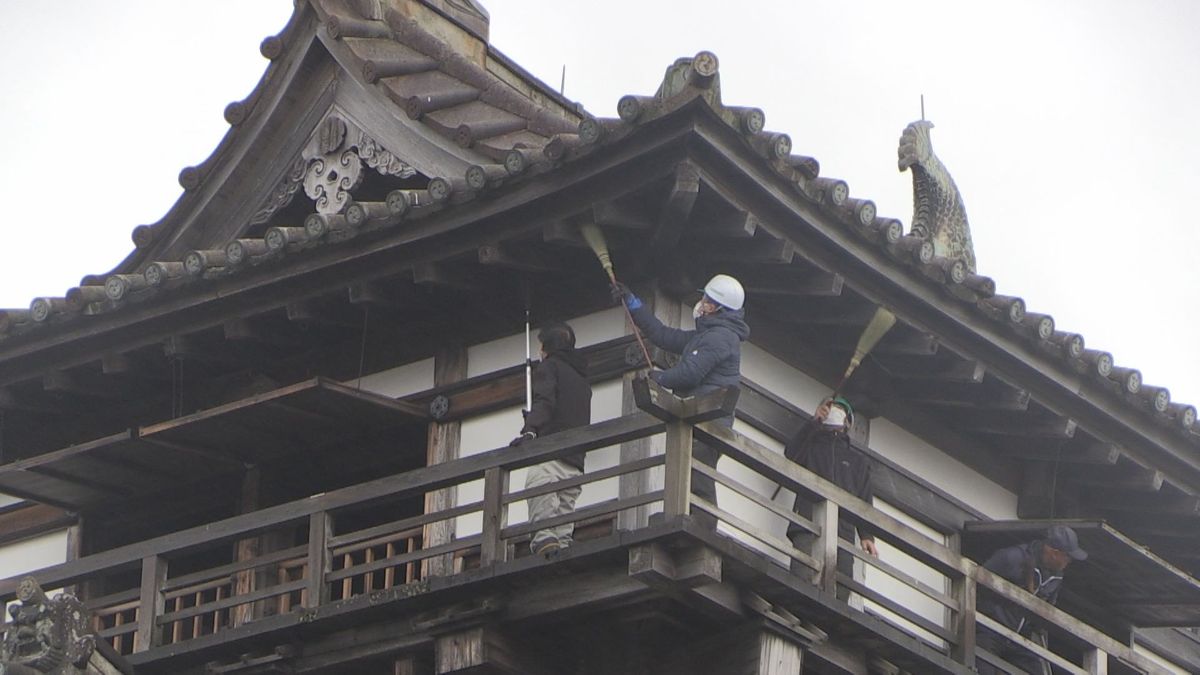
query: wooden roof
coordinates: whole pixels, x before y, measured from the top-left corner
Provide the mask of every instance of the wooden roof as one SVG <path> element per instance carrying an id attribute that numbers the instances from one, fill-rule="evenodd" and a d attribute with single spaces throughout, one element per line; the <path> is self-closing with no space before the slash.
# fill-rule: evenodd
<path id="1" fill-rule="evenodd" d="M 0 466 L 0 491 L 76 511 L 142 496 L 182 490 L 205 490 L 202 485 L 216 477 L 237 473 L 246 465 L 261 465 L 284 458 L 306 463 L 316 454 L 334 452 L 346 462 L 352 462 L 357 440 L 428 417 L 422 408 L 319 378 L 160 423 L 149 425 Z M 344 420 L 353 419 L 355 424 L 346 426 Z"/>
<path id="2" fill-rule="evenodd" d="M 1167 627 L 1200 625 L 1200 582 L 1102 521 L 1067 520 L 1063 521 L 999 521 L 966 523 L 962 540 L 964 553 L 982 564 L 996 549 L 1040 539 L 1050 523 L 1065 523 L 1077 532 L 1081 548 L 1088 552 L 1088 560 L 1073 563 L 1068 567 L 1059 603 L 1073 613 L 1099 626 Z"/>
<path id="3" fill-rule="evenodd" d="M 1140 375 L 1016 298 L 998 293 L 995 282 L 933 255 L 931 246 L 834 177 L 822 176 L 818 160 L 795 152 L 789 135 L 767 129 L 764 111 L 722 102 L 717 58 L 707 51 L 675 62 L 657 93 L 622 97 L 616 120 L 590 117 L 514 66 L 470 31 L 456 31 L 415 0 L 374 3 L 300 1 L 286 30 L 262 43 L 271 64 L 255 92 L 227 109 L 231 132 L 207 161 L 180 174 L 186 193 L 161 223 L 134 231 L 136 250 L 113 274 L 88 278 L 61 298 L 36 298 L 29 309 L 0 312 L 0 407 L 11 412 L 8 432 L 35 454 L 121 430 L 112 420 L 153 424 L 168 416 L 138 402 L 166 398 L 178 359 L 201 362 L 204 374 L 267 370 L 281 382 L 300 381 L 315 371 L 340 380 L 430 355 L 448 335 L 465 342 L 516 332 L 521 284 L 533 281 L 545 316 L 575 314 L 606 306 L 604 281 L 577 230 L 579 222 L 594 221 L 604 230 L 621 277 L 632 282 L 655 279 L 667 293 L 684 296 L 716 270 L 744 278 L 755 340 L 825 382 L 835 381 L 855 336 L 880 303 L 894 310 L 901 321 L 857 375 L 850 392 L 868 413 L 885 415 L 1022 493 L 1022 516 L 1067 512 L 1108 517 L 1123 530 L 1197 565 L 1195 526 L 1200 518 L 1200 443 L 1194 406 L 1171 401 L 1166 388 L 1144 384 Z M 307 197 L 319 161 L 345 151 L 362 175 L 343 195 L 329 182 L 326 203 Z M 88 418 L 89 404 L 111 395 L 133 400 L 102 420 Z M 79 428 L 46 431 L 46 420 L 70 420 Z"/>

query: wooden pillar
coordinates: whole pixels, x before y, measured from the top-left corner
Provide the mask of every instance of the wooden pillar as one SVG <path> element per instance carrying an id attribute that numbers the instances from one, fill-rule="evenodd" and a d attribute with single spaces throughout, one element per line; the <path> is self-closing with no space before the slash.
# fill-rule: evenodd
<path id="1" fill-rule="evenodd" d="M 426 675 L 418 670 L 418 662 L 417 657 L 410 655 L 396 659 L 393 664 L 393 671 L 392 675 Z"/>
<path id="2" fill-rule="evenodd" d="M 803 664 L 803 650 L 799 645 L 771 631 L 763 630 L 759 637 L 759 655 L 757 669 L 752 671 L 756 675 L 800 675 Z"/>
<path id="3" fill-rule="evenodd" d="M 506 509 L 503 503 L 503 496 L 507 492 L 509 471 L 496 467 L 486 470 L 484 481 L 483 514 L 482 524 L 480 562 L 481 567 L 506 560 L 507 547 L 499 536 L 506 523 Z"/>
<path id="4" fill-rule="evenodd" d="M 634 290 L 652 306 L 657 317 L 667 327 L 680 327 L 681 309 L 679 303 L 671 301 L 652 287 L 639 287 Z M 618 482 L 619 498 L 624 499 L 653 491 L 650 470 L 620 476 Z M 643 438 L 622 443 L 620 449 L 620 463 L 625 464 L 652 456 L 654 452 L 651 438 Z M 651 505 L 644 505 L 618 513 L 617 528 L 629 530 L 645 527 L 648 523 Z M 635 376 L 646 373 L 644 369 L 638 372 L 628 373 L 623 377 L 622 400 L 622 415 L 628 415 L 638 411 L 631 385 Z M 626 318 L 626 334 L 632 334 L 633 329 Z M 647 342 L 646 347 L 653 353 L 654 346 Z M 635 342 L 632 348 L 640 351 Z"/>
<path id="5" fill-rule="evenodd" d="M 691 500 L 692 448 L 693 427 L 687 422 L 676 420 L 667 424 L 666 439 L 666 458 L 664 480 L 664 495 L 663 510 L 665 516 L 670 517 L 688 514 Z"/>
<path id="6" fill-rule="evenodd" d="M 976 639 L 976 604 L 977 592 L 975 579 L 969 575 L 964 575 L 951 581 L 953 597 L 959 602 L 959 610 L 953 627 L 956 637 L 956 641 L 951 652 L 952 658 L 970 668 L 975 666 Z"/>
<path id="7" fill-rule="evenodd" d="M 426 464 L 430 466 L 459 458 L 461 437 L 461 421 L 441 422 L 433 421 L 429 426 Z M 467 373 L 467 353 L 465 348 L 460 346 L 448 346 L 436 352 L 434 364 L 434 386 L 442 386 L 463 380 Z M 455 533 L 455 524 L 453 520 L 432 523 L 424 527 L 422 537 L 423 547 L 428 548 L 451 542 Z M 425 494 L 425 514 L 443 511 L 455 505 L 457 493 L 455 487 L 451 487 Z M 422 577 L 450 575 L 454 573 L 454 558 L 451 553 L 422 560 Z"/>
<path id="8" fill-rule="evenodd" d="M 304 608 L 315 608 L 328 602 L 330 594 L 328 585 L 325 581 L 327 574 L 332 570 L 332 560 L 329 547 L 329 540 L 332 536 L 333 525 L 331 516 L 324 511 L 310 515 L 307 561 L 307 581 L 303 601 Z"/>
<path id="9" fill-rule="evenodd" d="M 814 582 L 824 591 L 831 593 L 836 592 L 837 576 L 838 538 L 838 505 L 830 500 L 823 500 L 814 505 L 813 522 L 820 526 L 820 533 L 816 541 L 816 546 L 811 555 L 820 563 Z"/>
<path id="10" fill-rule="evenodd" d="M 157 619 L 164 613 L 165 603 L 163 588 L 167 575 L 167 560 L 158 556 L 148 556 L 142 560 L 142 567 L 138 621 L 135 644 L 135 651 L 145 651 L 159 645 L 161 641 L 161 631 L 156 629 Z"/>
<path id="11" fill-rule="evenodd" d="M 1084 652 L 1083 665 L 1084 670 L 1091 675 L 1108 675 L 1108 654 L 1099 648 L 1092 648 Z"/>
<path id="12" fill-rule="evenodd" d="M 803 669 L 804 643 L 789 636 L 786 631 L 758 621 L 729 626 L 718 633 L 702 637 L 695 643 L 667 654 L 652 671 L 664 675 L 727 675 L 734 673 L 741 675 L 800 675 Z"/>
<path id="13" fill-rule="evenodd" d="M 261 472 L 257 467 L 248 467 L 243 475 L 239 514 L 248 514 L 260 508 L 260 494 Z M 256 536 L 239 540 L 235 545 L 234 558 L 237 563 L 254 559 L 261 554 L 260 538 Z M 249 595 L 255 591 L 256 577 L 254 570 L 246 570 L 235 573 L 233 583 L 233 597 L 239 597 Z M 232 608 L 230 614 L 231 627 L 237 627 L 255 619 L 254 604 L 241 604 Z"/>
<path id="14" fill-rule="evenodd" d="M 528 652 L 492 626 L 476 626 L 437 637 L 435 641 L 434 670 L 435 675 L 461 674 L 536 675 L 547 675 L 559 669 L 541 667 L 532 651 Z"/>

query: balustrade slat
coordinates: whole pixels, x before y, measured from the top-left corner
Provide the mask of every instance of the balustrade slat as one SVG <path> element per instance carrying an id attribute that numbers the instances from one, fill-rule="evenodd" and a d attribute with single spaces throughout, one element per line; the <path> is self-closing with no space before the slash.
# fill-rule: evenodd
<path id="1" fill-rule="evenodd" d="M 668 518 L 688 514 L 691 495 L 691 485 L 693 430 L 691 425 L 681 421 L 674 421 L 667 424 L 665 456 L 663 513 Z"/>
<path id="2" fill-rule="evenodd" d="M 577 509 L 573 512 L 538 521 L 534 523 L 525 523 L 505 528 L 501 534 L 505 540 L 543 529 L 613 513 L 664 500 L 664 491 L 659 490 L 618 500 L 609 500 L 583 508 Z"/>

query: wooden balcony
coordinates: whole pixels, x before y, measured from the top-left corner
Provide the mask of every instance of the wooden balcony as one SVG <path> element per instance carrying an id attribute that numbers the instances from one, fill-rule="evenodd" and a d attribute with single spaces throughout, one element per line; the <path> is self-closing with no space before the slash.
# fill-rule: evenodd
<path id="1" fill-rule="evenodd" d="M 553 436 L 383 478 L 92 555 L 32 573 L 44 588 L 74 587 L 94 614 L 97 633 L 142 673 L 233 672 L 286 660 L 289 672 L 318 672 L 381 655 L 432 653 L 439 675 L 473 667 L 454 659 L 463 640 L 488 641 L 491 628 L 516 623 L 550 632 L 561 630 L 561 617 L 643 615 L 668 603 L 681 623 L 716 625 L 721 636 L 738 632 L 729 626 L 765 626 L 791 648 L 849 672 L 845 647 L 916 673 L 970 673 L 977 659 L 995 661 L 995 656 L 975 649 L 975 628 L 983 624 L 1039 653 L 1069 674 L 1156 673 L 1154 664 L 1120 641 L 990 573 L 944 544 L 801 468 L 745 436 L 709 421 L 734 409 L 730 396 L 680 400 L 642 380 L 634 386 L 641 411 Z M 508 484 L 513 471 L 552 459 L 662 434 L 666 451 L 547 486 L 513 491 Z M 623 476 L 639 476 L 654 487 L 661 471 L 661 487 L 593 504 L 536 525 L 508 522 L 509 507 L 536 494 Z M 747 483 L 691 461 L 693 438 L 716 446 L 762 481 L 808 497 L 817 505 L 811 520 L 796 515 Z M 1051 650 L 1020 637 L 976 612 L 976 598 L 985 593 L 998 594 L 1040 617 L 1049 628 Z M 935 582 L 860 551 L 836 535 L 839 516 L 873 525 L 881 541 L 936 575 Z M 936 618 L 835 569 L 838 550 L 848 551 L 874 570 L 941 608 Z M 603 524 L 555 559 L 522 554 L 533 530 L 564 522 Z M 394 505 L 416 496 L 483 480 L 482 499 L 426 514 L 392 519 Z M 433 546 L 421 545 L 424 527 L 468 516 L 482 517 L 481 529 Z M 743 505 L 736 509 L 700 500 L 690 492 L 694 472 L 710 475 Z M 813 548 L 800 551 L 761 516 L 814 533 Z M 506 654 L 481 672 L 536 672 Z M 273 541 L 249 557 L 232 555 L 239 541 Z M 14 599 L 17 580 L 0 581 L 0 599 Z M 722 524 L 715 531 L 695 517 L 698 510 L 715 515 Z M 837 597 L 841 587 L 866 600 L 868 609 Z M 453 560 L 435 575 L 432 559 Z M 500 650 L 483 651 L 471 658 L 488 659 Z M 616 519 L 640 511 L 650 517 Z"/>

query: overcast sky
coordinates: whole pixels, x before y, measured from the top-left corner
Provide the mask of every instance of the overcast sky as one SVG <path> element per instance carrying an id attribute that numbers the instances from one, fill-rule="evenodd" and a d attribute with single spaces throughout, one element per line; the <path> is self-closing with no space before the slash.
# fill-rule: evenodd
<path id="1" fill-rule="evenodd" d="M 790 134 L 795 152 L 819 158 L 823 174 L 847 180 L 853 196 L 874 199 L 881 214 L 911 221 L 911 178 L 896 168 L 896 144 L 902 128 L 920 117 L 920 94 L 925 94 L 925 116 L 936 124 L 932 144 L 964 193 L 980 272 L 995 278 L 1000 293 L 1023 296 L 1030 310 L 1052 314 L 1060 329 L 1083 333 L 1089 347 L 1112 351 L 1119 365 L 1141 368 L 1148 383 L 1170 387 L 1174 400 L 1200 404 L 1200 325 L 1196 318 L 1200 236 L 1191 201 L 1200 177 L 1200 40 L 1200 4 L 1192 0 L 1010 0 L 995 2 L 857 0 L 752 2 L 693 2 L 483 0 L 492 17 L 492 43 L 531 72 L 556 86 L 566 65 L 566 95 L 599 116 L 613 116 L 620 95 L 653 93 L 671 61 L 707 48 L 719 56 L 724 102 L 763 108 L 769 129 Z M 4 161 L 0 163 L 0 201 L 4 206 L 0 252 L 0 307 L 24 307 L 38 295 L 61 295 L 85 274 L 107 272 L 131 251 L 130 230 L 161 218 L 179 196 L 178 171 L 207 157 L 227 130 L 221 111 L 250 92 L 268 63 L 257 53 L 260 39 L 280 31 L 292 9 L 292 0 L 64 0 L 0 3 L 0 71 Z"/>

